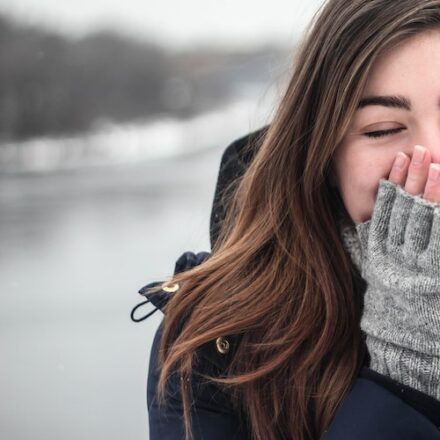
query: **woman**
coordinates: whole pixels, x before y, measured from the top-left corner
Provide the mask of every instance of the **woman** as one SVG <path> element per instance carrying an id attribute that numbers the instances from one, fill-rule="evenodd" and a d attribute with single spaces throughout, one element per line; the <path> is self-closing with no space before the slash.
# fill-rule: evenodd
<path id="1" fill-rule="evenodd" d="M 188 438 L 203 439 L 235 438 L 240 439 L 440 439 L 440 388 L 440 164 L 440 0 L 329 0 L 315 17 L 305 35 L 296 57 L 291 80 L 271 125 L 246 142 L 240 153 L 247 167 L 221 193 L 225 217 L 213 218 L 214 241 L 211 253 L 186 253 L 177 261 L 173 280 L 148 285 L 140 291 L 166 313 L 151 350 L 148 390 L 151 440 Z"/>

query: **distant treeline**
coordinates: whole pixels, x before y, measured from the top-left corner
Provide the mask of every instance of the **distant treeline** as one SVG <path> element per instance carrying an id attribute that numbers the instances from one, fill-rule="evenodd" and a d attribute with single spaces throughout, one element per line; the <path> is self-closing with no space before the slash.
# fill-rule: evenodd
<path id="1" fill-rule="evenodd" d="M 168 113 L 180 116 L 187 116 L 212 107 L 230 98 L 240 82 L 256 80 L 267 74 L 261 62 L 262 56 L 282 55 L 283 51 L 269 47 L 253 53 L 222 53 L 198 52 L 173 54 L 155 45 L 131 39 L 106 31 L 96 33 L 79 40 L 71 40 L 64 37 L 38 28 L 23 26 L 0 16 L 0 140 L 23 139 L 42 134 L 69 134 L 90 129 L 97 120 L 125 121 Z"/>

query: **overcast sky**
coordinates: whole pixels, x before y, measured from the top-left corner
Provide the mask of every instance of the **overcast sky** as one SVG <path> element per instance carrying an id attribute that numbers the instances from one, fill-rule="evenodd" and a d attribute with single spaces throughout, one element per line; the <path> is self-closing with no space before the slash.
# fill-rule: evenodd
<path id="1" fill-rule="evenodd" d="M 264 2 L 256 0 L 121 0 L 0 0 L 0 12 L 5 12 L 27 22 L 38 23 L 74 36 L 79 36 L 98 27 L 109 27 L 140 37 L 154 39 L 163 44 L 179 48 L 210 43 L 229 46 L 254 46 L 266 42 L 279 42 L 289 45 L 303 29 L 324 0 L 273 0 Z"/>

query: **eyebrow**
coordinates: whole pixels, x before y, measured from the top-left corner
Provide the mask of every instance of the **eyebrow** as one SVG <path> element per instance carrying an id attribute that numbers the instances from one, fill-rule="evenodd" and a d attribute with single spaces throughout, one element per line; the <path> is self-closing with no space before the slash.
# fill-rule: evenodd
<path id="1" fill-rule="evenodd" d="M 394 95 L 388 96 L 369 96 L 361 99 L 358 105 L 358 109 L 361 109 L 371 105 L 385 106 L 386 107 L 402 109 L 409 111 L 411 110 L 411 101 L 407 98 L 402 96 Z"/>

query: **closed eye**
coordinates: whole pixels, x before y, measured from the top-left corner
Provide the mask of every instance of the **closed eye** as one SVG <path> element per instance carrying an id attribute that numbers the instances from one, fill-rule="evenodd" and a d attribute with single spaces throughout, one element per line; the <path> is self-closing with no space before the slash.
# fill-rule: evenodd
<path id="1" fill-rule="evenodd" d="M 399 128 L 390 129 L 388 130 L 376 131 L 364 133 L 365 136 L 372 138 L 377 138 L 381 137 L 398 133 L 403 130 L 406 129 L 401 127 Z"/>

